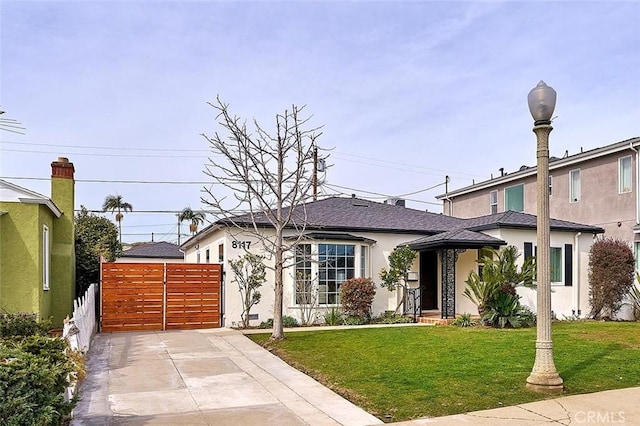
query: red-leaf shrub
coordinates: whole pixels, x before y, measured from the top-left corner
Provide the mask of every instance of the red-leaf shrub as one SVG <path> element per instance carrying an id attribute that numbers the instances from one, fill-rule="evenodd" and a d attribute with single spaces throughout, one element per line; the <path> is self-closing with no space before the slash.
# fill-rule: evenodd
<path id="1" fill-rule="evenodd" d="M 622 301 L 634 282 L 635 263 L 633 253 L 627 242 L 611 238 L 597 240 L 592 246 L 589 255 L 589 299 L 591 306 L 591 318 L 611 317 L 621 308 Z"/>
<path id="2" fill-rule="evenodd" d="M 375 285 L 370 278 L 351 278 L 340 285 L 340 301 L 345 314 L 351 316 L 356 316 L 367 319 L 370 318 L 372 305 L 375 293 Z"/>

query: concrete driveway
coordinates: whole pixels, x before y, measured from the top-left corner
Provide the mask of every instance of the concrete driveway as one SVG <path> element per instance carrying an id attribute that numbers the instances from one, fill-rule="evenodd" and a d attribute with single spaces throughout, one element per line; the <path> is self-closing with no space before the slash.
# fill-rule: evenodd
<path id="1" fill-rule="evenodd" d="M 81 400 L 76 409 L 72 425 L 269 425 L 286 426 L 309 425 L 342 425 L 353 426 L 381 424 L 381 421 L 285 363 L 235 330 L 227 329 L 207 329 L 209 330 L 99 334 L 94 338 L 88 359 L 89 374 L 80 388 Z M 512 426 L 574 425 L 578 424 L 599 425 L 617 424 L 640 425 L 640 388 L 628 388 L 583 395 L 574 395 L 513 406 L 436 418 L 423 418 L 395 424 L 399 426 L 441 425 Z"/>
<path id="2" fill-rule="evenodd" d="M 81 400 L 74 412 L 73 425 L 279 425 L 285 426 L 310 425 L 370 425 L 382 422 L 304 374 L 294 369 L 235 330 L 224 329 L 185 331 L 112 333 L 99 334 L 94 338 L 88 359 L 89 375 L 80 387 Z"/>

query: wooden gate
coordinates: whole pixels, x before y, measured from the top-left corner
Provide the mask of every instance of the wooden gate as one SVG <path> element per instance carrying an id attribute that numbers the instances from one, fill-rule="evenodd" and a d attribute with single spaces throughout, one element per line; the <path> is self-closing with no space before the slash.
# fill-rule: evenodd
<path id="1" fill-rule="evenodd" d="M 189 329 L 198 328 L 214 328 L 220 326 L 220 318 L 222 265 L 217 264 L 151 263 L 102 263 L 101 305 L 101 328 L 102 332 L 145 330 Z"/>

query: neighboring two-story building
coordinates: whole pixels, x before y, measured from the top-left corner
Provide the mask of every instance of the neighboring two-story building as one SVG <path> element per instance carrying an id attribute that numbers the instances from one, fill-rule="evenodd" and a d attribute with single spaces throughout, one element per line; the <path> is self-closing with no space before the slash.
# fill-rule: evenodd
<path id="1" fill-rule="evenodd" d="M 74 209 L 74 166 L 65 158 L 60 158 L 52 163 L 51 198 L 45 196 L 4 180 L 0 180 L 0 312 L 26 312 L 35 313 L 42 319 L 52 318 L 54 326 L 60 327 L 64 318 L 72 313 L 75 288 Z"/>
<path id="2" fill-rule="evenodd" d="M 600 227 L 605 230 L 605 236 L 625 240 L 634 246 L 636 259 L 640 259 L 640 204 L 638 151 L 640 147 L 640 136 L 623 141 L 570 155 L 567 151 L 562 158 L 550 157 L 549 173 L 550 217 Z M 536 215 L 536 167 L 522 166 L 518 171 L 507 173 L 492 179 L 442 194 L 435 198 L 442 201 L 444 215 L 466 218 L 512 210 Z"/>

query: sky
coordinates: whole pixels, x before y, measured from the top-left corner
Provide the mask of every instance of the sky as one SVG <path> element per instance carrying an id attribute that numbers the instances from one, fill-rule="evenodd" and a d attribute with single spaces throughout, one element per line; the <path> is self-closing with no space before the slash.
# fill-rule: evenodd
<path id="1" fill-rule="evenodd" d="M 535 162 L 535 137 L 526 101 L 528 92 L 542 79 L 558 92 L 549 152 L 558 157 L 640 136 L 640 1 L 483 1 L 154 1 L 66 1 L 0 0 L 0 107 L 2 118 L 17 119 L 25 129 L 23 135 L 0 130 L 0 178 L 50 196 L 50 163 L 62 155 L 76 165 L 76 207 L 99 211 L 107 194 L 119 194 L 134 207 L 123 219 L 123 242 L 177 241 L 176 212 L 188 206 L 195 210 L 205 209 L 203 188 L 212 179 L 203 173 L 211 152 L 204 136 L 221 130 L 211 103 L 219 96 L 234 114 L 274 130 L 275 115 L 304 104 L 312 126 L 323 126 L 318 144 L 330 154 L 320 189 L 321 195 L 352 195 L 379 201 L 393 197 L 406 197 L 408 207 L 442 213 L 442 206 L 434 197 L 445 192 L 445 176 L 450 176 L 449 190 L 467 186 Z"/>

